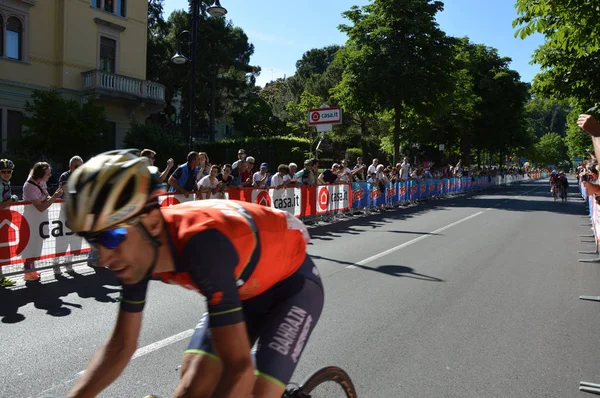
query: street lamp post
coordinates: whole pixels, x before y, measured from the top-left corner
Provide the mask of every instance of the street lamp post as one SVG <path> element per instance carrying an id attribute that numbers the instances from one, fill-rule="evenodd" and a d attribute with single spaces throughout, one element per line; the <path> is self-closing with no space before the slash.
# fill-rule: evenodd
<path id="1" fill-rule="evenodd" d="M 181 36 L 185 34 L 190 36 L 190 32 L 186 30 L 181 32 L 178 38 L 177 45 L 177 53 L 171 59 L 172 62 L 179 65 L 191 62 L 190 72 L 191 82 L 189 97 L 190 108 L 189 113 L 189 138 L 188 147 L 190 152 L 193 148 L 192 144 L 194 128 L 195 98 L 196 84 L 196 68 L 198 23 L 200 15 L 200 2 L 203 0 L 192 0 L 192 22 L 191 45 L 191 56 L 189 60 L 181 53 Z M 213 4 L 207 8 L 208 13 L 214 17 L 221 17 L 227 14 L 227 10 L 220 5 L 220 0 L 214 0 Z"/>

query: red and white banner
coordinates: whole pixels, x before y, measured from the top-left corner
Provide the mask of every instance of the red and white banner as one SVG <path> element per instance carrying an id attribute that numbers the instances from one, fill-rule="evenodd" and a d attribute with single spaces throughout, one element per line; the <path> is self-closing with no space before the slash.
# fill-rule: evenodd
<path id="1" fill-rule="evenodd" d="M 301 204 L 302 196 L 300 188 L 272 189 L 253 189 L 251 197 L 253 203 L 255 203 L 285 211 L 297 217 L 301 217 Z"/>
<path id="2" fill-rule="evenodd" d="M 338 185 L 321 185 L 317 186 L 316 205 L 316 213 L 320 214 L 348 209 L 350 206 L 350 184 L 340 184 Z"/>
<path id="3" fill-rule="evenodd" d="M 0 266 L 53 258 L 68 255 L 85 253 L 91 250 L 88 244 L 74 233 L 68 226 L 62 201 L 57 201 L 44 212 L 40 212 L 30 203 L 19 204 L 10 206 L 0 211 Z"/>

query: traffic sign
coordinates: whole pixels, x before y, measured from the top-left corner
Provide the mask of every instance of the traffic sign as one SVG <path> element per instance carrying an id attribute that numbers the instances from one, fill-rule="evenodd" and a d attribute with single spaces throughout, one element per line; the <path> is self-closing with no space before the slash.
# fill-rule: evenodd
<path id="1" fill-rule="evenodd" d="M 342 124 L 342 112 L 341 107 L 326 107 L 328 108 L 311 109 L 308 113 L 308 122 L 309 126 L 315 126 L 325 124 Z"/>

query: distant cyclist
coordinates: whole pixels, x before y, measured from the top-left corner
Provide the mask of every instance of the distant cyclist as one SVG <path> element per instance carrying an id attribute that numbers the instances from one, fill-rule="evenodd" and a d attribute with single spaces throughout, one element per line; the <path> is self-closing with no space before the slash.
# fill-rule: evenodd
<path id="1" fill-rule="evenodd" d="M 558 172 L 555 170 L 553 170 L 550 176 L 549 181 L 551 188 L 550 192 L 554 194 L 556 188 L 557 189 L 558 188 L 559 176 Z"/>
<path id="2" fill-rule="evenodd" d="M 560 189 L 560 194 L 561 198 L 565 198 L 567 197 L 568 189 L 569 186 L 568 179 L 564 171 L 561 171 L 558 176 L 558 185 Z"/>
<path id="3" fill-rule="evenodd" d="M 175 397 L 281 397 L 322 311 L 324 296 L 319 273 L 306 251 L 308 232 L 302 222 L 285 212 L 250 203 L 219 200 L 196 201 L 164 208 L 159 208 L 155 171 L 146 158 L 138 157 L 131 151 L 112 151 L 94 157 L 77 169 L 69 179 L 66 200 L 67 217 L 71 228 L 98 250 L 101 264 L 108 266 L 124 284 L 119 314 L 112 334 L 96 354 L 82 376 L 70 392 L 70 397 L 95 397 L 120 375 L 136 350 L 149 281 L 155 279 L 179 285 L 206 295 L 208 311 L 200 320 L 183 358 L 181 379 L 175 393 Z M 257 339 L 256 374 L 249 350 Z"/>

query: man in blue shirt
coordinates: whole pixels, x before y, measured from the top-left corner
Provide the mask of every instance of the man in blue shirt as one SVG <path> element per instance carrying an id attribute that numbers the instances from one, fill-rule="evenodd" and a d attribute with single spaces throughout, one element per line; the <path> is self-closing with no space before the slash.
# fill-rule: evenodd
<path id="1" fill-rule="evenodd" d="M 168 192 L 177 192 L 182 194 L 187 198 L 190 192 L 197 192 L 196 178 L 198 173 L 199 155 L 197 151 L 191 151 L 187 157 L 187 162 L 179 166 L 173 174 L 169 178 L 168 183 L 170 187 Z"/>

